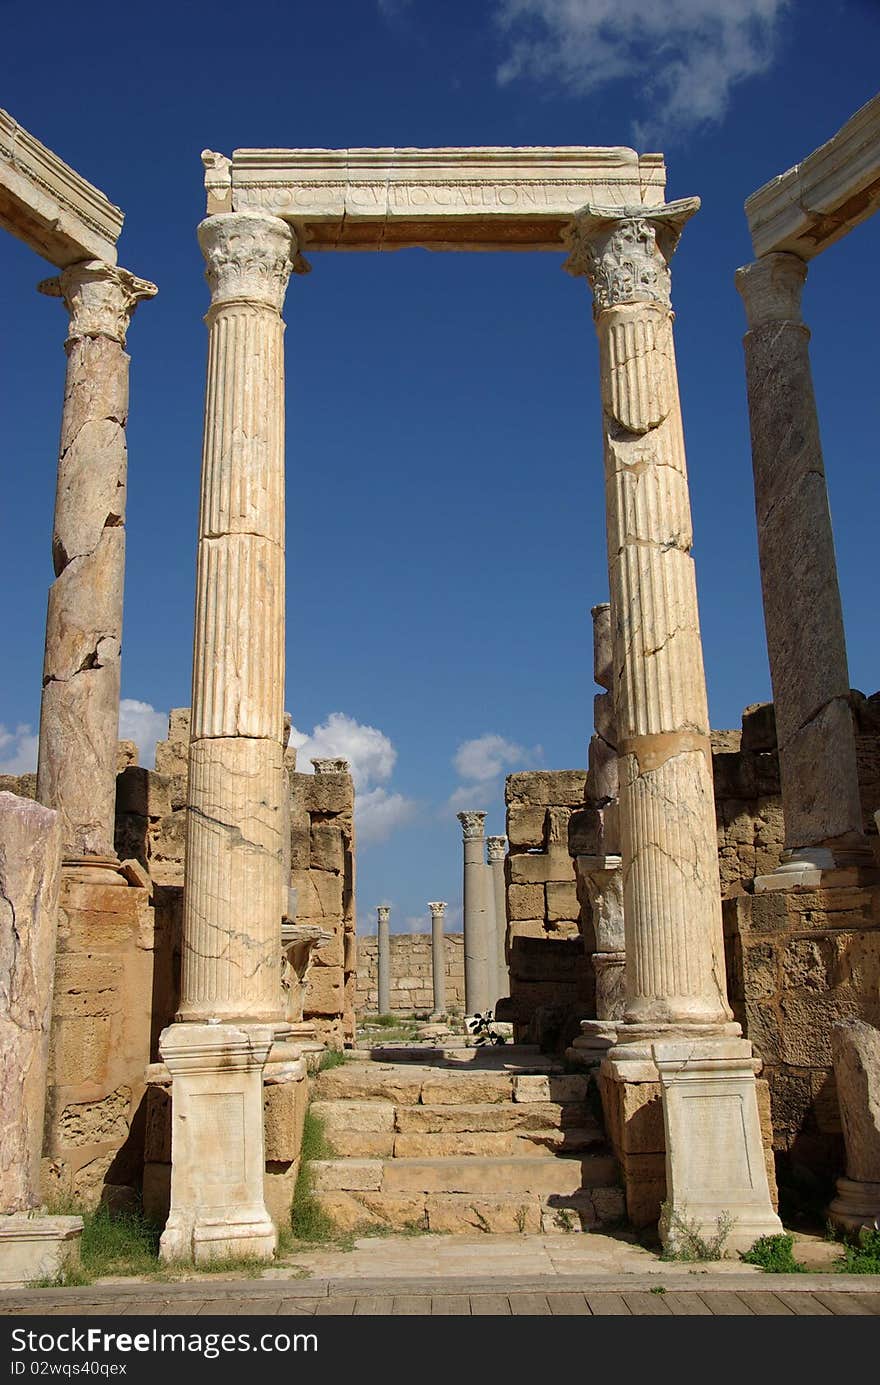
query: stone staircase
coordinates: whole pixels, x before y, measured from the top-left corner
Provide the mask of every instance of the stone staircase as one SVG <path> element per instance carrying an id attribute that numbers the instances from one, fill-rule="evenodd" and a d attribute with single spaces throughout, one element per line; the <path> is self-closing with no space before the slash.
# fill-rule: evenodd
<path id="1" fill-rule="evenodd" d="M 336 1157 L 312 1163 L 315 1197 L 342 1230 L 369 1223 L 460 1234 L 587 1231 L 619 1223 L 625 1211 L 616 1162 L 587 1103 L 589 1077 L 564 1072 L 560 1063 L 529 1048 L 509 1046 L 446 1051 L 420 1048 L 401 1051 L 397 1061 L 355 1060 L 316 1076 L 312 1112 L 319 1117 Z"/>

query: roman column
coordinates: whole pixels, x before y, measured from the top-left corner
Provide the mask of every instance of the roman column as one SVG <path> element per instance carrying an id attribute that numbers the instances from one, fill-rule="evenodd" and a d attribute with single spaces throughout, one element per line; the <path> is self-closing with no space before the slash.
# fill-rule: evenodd
<path id="1" fill-rule="evenodd" d="M 378 1014 L 383 1015 L 391 1014 L 390 981 L 390 941 L 389 926 L 390 908 L 386 906 L 377 906 L 377 966 L 378 988 Z"/>
<path id="2" fill-rule="evenodd" d="M 130 359 L 125 351 L 126 333 L 137 303 L 156 294 L 156 285 L 97 259 L 73 264 L 39 286 L 42 292 L 62 298 L 69 314 L 66 376 L 57 478 L 52 548 L 55 579 L 49 590 L 40 723 L 37 799 L 60 814 L 65 864 L 87 867 L 86 877 L 124 883 L 115 870 L 114 833 L 125 551 L 126 447 Z"/>
<path id="3" fill-rule="evenodd" d="M 429 902 L 428 906 L 431 913 L 433 1004 L 432 1019 L 440 1019 L 446 1014 L 446 988 L 445 983 L 446 969 L 443 915 L 446 907 L 446 902 Z"/>
<path id="4" fill-rule="evenodd" d="M 626 956 L 626 1019 L 630 1040 L 644 1040 L 666 1032 L 731 1033 L 723 960 L 720 896 L 707 703 L 697 605 L 688 486 L 673 341 L 669 263 L 686 220 L 699 208 L 698 198 L 654 208 L 585 208 L 573 227 L 568 272 L 590 279 L 599 344 L 605 463 L 607 534 L 615 680 L 614 722 L 617 741 Z"/>
<path id="5" fill-rule="evenodd" d="M 207 316 L 209 339 L 198 551 L 183 931 L 181 1021 L 222 1020 L 277 1023 L 283 1020 L 280 980 L 281 920 L 287 902 L 283 874 L 283 723 L 285 651 L 284 375 L 282 306 L 297 247 L 291 230 L 281 219 L 256 213 L 221 213 L 203 220 L 198 231 L 212 297 Z"/>
<path id="6" fill-rule="evenodd" d="M 465 978 L 465 1010 L 468 1015 L 485 1012 L 489 1007 L 489 947 L 485 903 L 486 870 L 483 858 L 485 812 L 458 812 L 463 834 L 463 915 Z"/>
<path id="7" fill-rule="evenodd" d="M 506 954 L 506 895 L 504 869 L 507 840 L 505 836 L 490 836 L 486 839 L 489 875 L 487 884 L 492 893 L 494 901 L 494 938 L 490 938 L 490 948 L 494 941 L 495 957 L 495 1002 L 510 995 L 509 975 Z"/>
<path id="8" fill-rule="evenodd" d="M 759 551 L 766 633 L 774 701 L 785 829 L 785 850 L 779 878 L 851 862 L 865 855 L 843 622 L 829 506 L 809 353 L 810 332 L 801 317 L 801 297 L 808 265 L 793 253 L 772 253 L 737 272 L 736 285 L 745 303 L 749 327 L 744 339 Z"/>

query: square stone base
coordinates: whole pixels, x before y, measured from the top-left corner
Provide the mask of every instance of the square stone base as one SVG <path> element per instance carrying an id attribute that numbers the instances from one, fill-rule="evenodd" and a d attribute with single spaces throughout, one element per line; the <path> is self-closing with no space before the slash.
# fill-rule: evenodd
<path id="1" fill-rule="evenodd" d="M 83 1227 L 82 1218 L 72 1216 L 22 1215 L 0 1216 L 0 1286 L 5 1288 L 24 1287 L 37 1280 L 55 1279 L 67 1269 L 79 1263 L 80 1253 L 80 1240 Z"/>
<path id="2" fill-rule="evenodd" d="M 751 1045 L 748 1041 L 732 1039 L 681 1039 L 656 1042 L 652 1050 L 660 1079 L 665 1138 L 667 1196 L 660 1224 L 661 1240 L 673 1253 L 683 1247 L 691 1229 L 704 1240 L 711 1240 L 725 1220 L 729 1223 L 724 1242 L 724 1253 L 748 1250 L 759 1237 L 782 1233 L 782 1223 L 772 1207 L 763 1151 Z"/>

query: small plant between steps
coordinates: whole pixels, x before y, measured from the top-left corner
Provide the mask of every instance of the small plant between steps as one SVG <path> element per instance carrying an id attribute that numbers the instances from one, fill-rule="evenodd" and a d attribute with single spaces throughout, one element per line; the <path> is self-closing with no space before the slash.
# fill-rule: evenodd
<path id="1" fill-rule="evenodd" d="M 717 1217 L 715 1234 L 708 1237 L 704 1235 L 697 1221 L 673 1210 L 669 1201 L 661 1203 L 660 1234 L 665 1243 L 661 1256 L 661 1260 L 687 1262 L 718 1261 L 724 1258 L 726 1242 L 735 1223 L 729 1212 L 724 1211 Z"/>
<path id="2" fill-rule="evenodd" d="M 305 1113 L 300 1156 L 300 1164 L 291 1209 L 291 1231 L 296 1240 L 312 1243 L 324 1243 L 339 1239 L 339 1231 L 314 1194 L 314 1177 L 311 1167 L 312 1161 L 333 1158 L 334 1152 L 326 1136 L 322 1122 L 309 1107 Z"/>
<path id="3" fill-rule="evenodd" d="M 768 1273 L 782 1274 L 807 1272 L 804 1264 L 795 1259 L 793 1252 L 794 1238 L 789 1234 L 778 1234 L 758 1238 L 746 1252 L 742 1252 L 740 1257 L 743 1262 L 758 1266 Z"/>
<path id="4" fill-rule="evenodd" d="M 880 1274 L 880 1229 L 875 1225 L 874 1229 L 862 1227 L 855 1242 L 843 1242 L 842 1253 L 834 1262 L 834 1268 L 837 1273 L 860 1274 Z"/>

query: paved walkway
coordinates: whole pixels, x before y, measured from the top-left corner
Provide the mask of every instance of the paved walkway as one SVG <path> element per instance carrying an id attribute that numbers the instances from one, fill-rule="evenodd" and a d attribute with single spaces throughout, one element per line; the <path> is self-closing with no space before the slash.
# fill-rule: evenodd
<path id="1" fill-rule="evenodd" d="M 189 1316 L 318 1315 L 880 1315 L 880 1279 L 875 1276 L 842 1276 L 826 1272 L 840 1248 L 817 1237 L 796 1236 L 795 1254 L 816 1273 L 774 1277 L 734 1259 L 704 1266 L 664 1261 L 623 1232 L 615 1235 L 364 1237 L 349 1251 L 327 1248 L 299 1252 L 249 1280 L 204 1274 L 169 1283 L 129 1279 L 106 1280 L 83 1289 L 12 1290 L 0 1293 L 0 1315 L 185 1315 Z"/>

